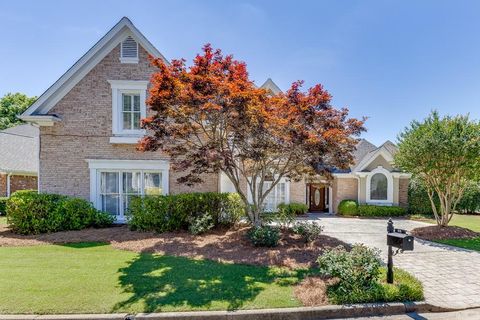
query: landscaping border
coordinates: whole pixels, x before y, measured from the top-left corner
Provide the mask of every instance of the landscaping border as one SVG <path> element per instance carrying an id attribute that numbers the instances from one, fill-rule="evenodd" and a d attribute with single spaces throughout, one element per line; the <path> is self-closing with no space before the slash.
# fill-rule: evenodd
<path id="1" fill-rule="evenodd" d="M 126 313 L 106 314 L 75 314 L 53 315 L 0 315 L 0 320 L 113 320 L 184 320 L 191 319 L 214 320 L 310 320 L 373 316 L 397 315 L 414 312 L 440 312 L 453 311 L 457 309 L 437 307 L 424 302 L 409 302 L 407 303 L 376 303 L 344 305 L 335 305 L 315 307 L 284 308 L 268 309 L 225 311 L 172 312 L 156 313 L 140 313 L 135 315 Z"/>

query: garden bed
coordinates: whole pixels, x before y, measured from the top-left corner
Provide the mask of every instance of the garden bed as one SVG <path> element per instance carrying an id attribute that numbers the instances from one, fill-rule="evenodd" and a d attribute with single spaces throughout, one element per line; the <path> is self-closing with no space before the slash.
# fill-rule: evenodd
<path id="1" fill-rule="evenodd" d="M 437 240 L 458 239 L 469 239 L 479 237 L 480 233 L 478 233 L 468 229 L 456 226 L 440 227 L 436 225 L 432 226 L 428 226 L 424 227 L 416 228 L 411 231 L 411 234 L 416 237 L 426 240 L 433 241 Z"/>
<path id="2" fill-rule="evenodd" d="M 292 268 L 304 268 L 313 266 L 317 258 L 324 250 L 341 245 L 348 248 L 347 244 L 335 238 L 323 235 L 311 244 L 305 244 L 301 237 L 289 231 L 283 231 L 278 247 L 273 248 L 255 247 L 246 239 L 247 226 L 229 230 L 225 229 L 215 230 L 199 236 L 192 235 L 185 231 L 161 233 L 130 231 L 127 226 L 122 226 L 99 229 L 90 228 L 85 230 L 61 232 L 46 234 L 25 236 L 14 234 L 5 226 L 0 225 L 0 246 L 26 246 L 46 244 L 59 244 L 85 242 L 104 242 L 109 243 L 115 248 L 137 252 L 146 252 L 194 258 L 203 258 L 216 261 L 269 266 L 282 266 Z"/>

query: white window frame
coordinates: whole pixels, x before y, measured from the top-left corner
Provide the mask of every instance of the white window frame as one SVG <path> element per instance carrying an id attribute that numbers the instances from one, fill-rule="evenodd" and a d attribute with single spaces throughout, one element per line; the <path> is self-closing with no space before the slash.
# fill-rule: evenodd
<path id="1" fill-rule="evenodd" d="M 162 194 L 167 195 L 169 192 L 169 160 L 115 160 L 93 159 L 87 159 L 90 172 L 90 200 L 96 209 L 102 209 L 101 196 L 101 191 L 100 180 L 102 172 L 115 172 L 119 174 L 119 191 L 120 197 L 123 193 L 123 181 L 122 172 L 141 172 L 141 190 L 140 195 L 144 196 L 144 173 L 162 173 Z M 119 215 L 116 216 L 118 222 L 125 222 L 123 203 L 120 199 L 120 210 Z"/>
<path id="2" fill-rule="evenodd" d="M 112 134 L 117 137 L 131 138 L 132 143 L 138 142 L 138 138 L 144 136 L 146 132 L 144 129 L 134 130 L 123 129 L 123 105 L 122 94 L 136 94 L 140 95 L 140 106 L 141 118 L 146 118 L 146 102 L 147 88 L 149 81 L 133 80 L 108 80 L 111 86 L 112 92 Z"/>
<path id="3" fill-rule="evenodd" d="M 379 166 L 367 174 L 366 185 L 366 200 L 367 204 L 392 205 L 393 205 L 393 178 L 392 173 L 381 166 Z M 381 200 L 371 199 L 371 179 L 376 173 L 380 173 L 386 176 L 387 180 L 387 200 Z"/>
<path id="4" fill-rule="evenodd" d="M 287 204 L 290 203 L 290 181 L 286 178 L 281 178 L 280 180 L 271 192 L 267 197 L 273 192 L 274 193 L 275 203 L 277 203 L 278 201 L 277 189 L 279 185 L 279 184 L 284 183 L 285 185 L 285 200 L 283 203 Z M 253 203 L 253 199 L 252 194 L 249 187 L 247 185 L 247 199 L 249 203 Z M 267 182 L 272 182 L 270 181 L 264 181 L 264 183 Z M 251 182 L 251 178 L 247 178 L 250 180 Z M 265 208 L 266 211 L 269 208 Z M 279 202 L 278 204 L 276 205 L 280 204 Z"/>
<path id="5" fill-rule="evenodd" d="M 139 62 L 139 47 L 138 43 L 132 35 L 129 35 L 123 39 L 120 44 L 120 62 L 123 63 L 130 63 L 130 64 Z M 135 41 L 136 45 L 137 57 L 123 57 L 123 42 L 129 37 L 130 37 Z"/>

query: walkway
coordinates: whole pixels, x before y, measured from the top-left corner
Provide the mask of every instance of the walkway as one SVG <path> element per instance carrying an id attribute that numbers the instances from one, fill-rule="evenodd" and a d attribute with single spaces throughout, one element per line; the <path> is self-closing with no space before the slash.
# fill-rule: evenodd
<path id="1" fill-rule="evenodd" d="M 447 308 L 458 309 L 480 307 L 480 253 L 416 239 L 414 251 L 401 253 L 394 257 L 394 265 L 408 271 L 416 277 L 423 283 L 426 302 L 436 306 Z M 387 219 L 363 219 L 335 217 L 337 216 L 323 215 L 313 215 L 309 219 L 314 220 L 325 227 L 324 233 L 349 243 L 363 243 L 370 247 L 378 247 L 382 252 L 382 257 L 386 262 L 386 235 Z M 426 223 L 400 219 L 394 221 L 395 228 L 400 228 L 409 230 L 426 225 Z"/>

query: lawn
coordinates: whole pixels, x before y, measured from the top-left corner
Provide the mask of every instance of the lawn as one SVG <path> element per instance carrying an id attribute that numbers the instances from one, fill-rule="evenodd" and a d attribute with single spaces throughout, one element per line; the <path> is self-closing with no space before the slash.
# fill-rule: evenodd
<path id="1" fill-rule="evenodd" d="M 455 214 L 449 224 L 449 225 L 453 226 L 457 226 L 469 229 L 476 232 L 480 232 L 480 215 L 463 215 Z M 415 215 L 411 217 L 416 220 L 419 220 L 434 224 L 436 224 L 435 220 L 433 219 L 426 218 L 421 216 L 415 216 Z"/>
<path id="2" fill-rule="evenodd" d="M 470 239 L 455 239 L 439 240 L 434 241 L 436 242 L 446 244 L 453 246 L 459 247 L 472 250 L 480 251 L 480 237 L 476 238 Z"/>
<path id="3" fill-rule="evenodd" d="M 300 306 L 300 302 L 294 298 L 293 286 L 301 277 L 297 271 L 288 272 L 280 269 L 236 264 L 224 264 L 211 261 L 149 254 L 142 254 L 114 249 L 110 245 L 98 243 L 81 243 L 62 246 L 56 245 L 49 245 L 26 247 L 4 247 L 0 249 L 0 313 L 91 313 L 214 310 L 245 309 Z"/>

